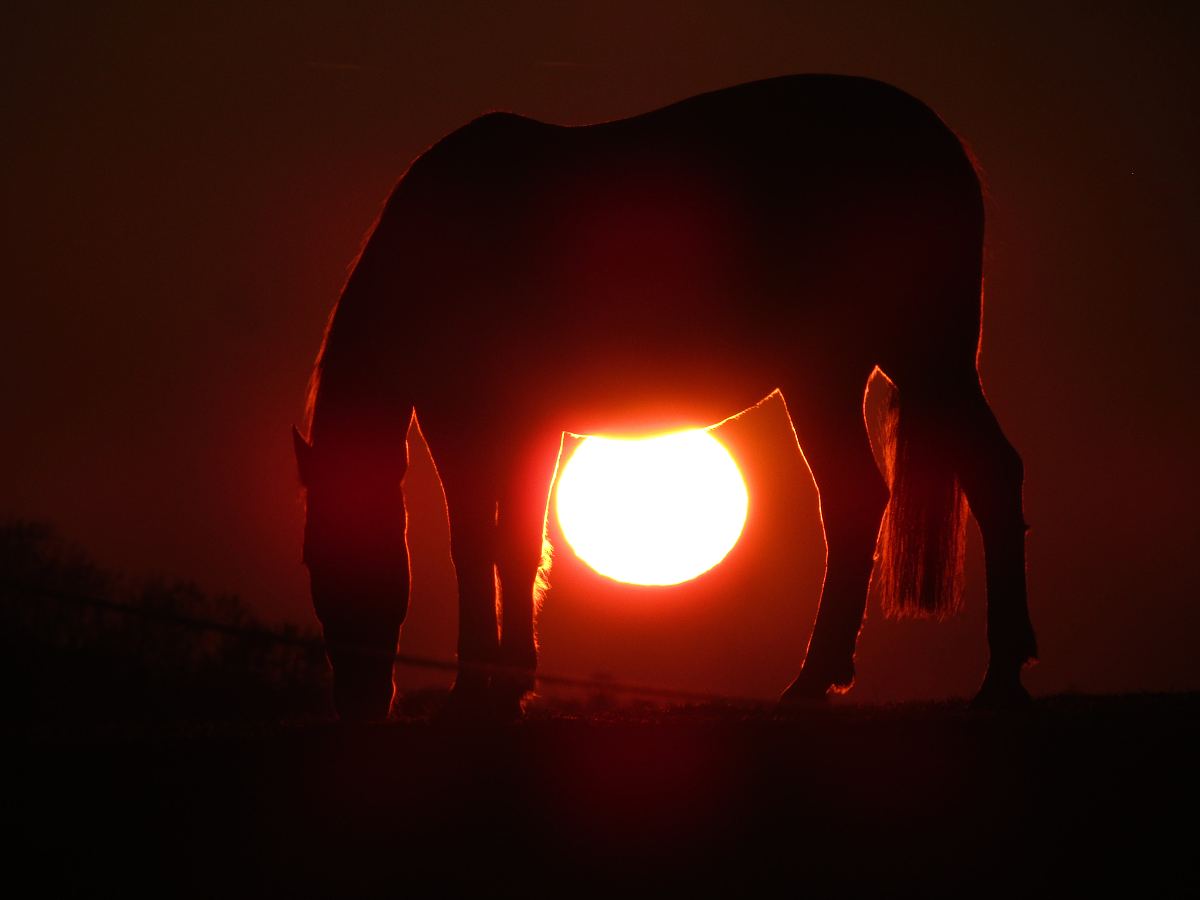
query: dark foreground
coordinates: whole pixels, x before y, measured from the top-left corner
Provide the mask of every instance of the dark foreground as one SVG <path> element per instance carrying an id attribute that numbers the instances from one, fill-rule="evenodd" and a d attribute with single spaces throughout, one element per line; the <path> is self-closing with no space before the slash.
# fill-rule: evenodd
<path id="1" fill-rule="evenodd" d="M 1178 891 L 1195 888 L 1197 694 L 1046 698 L 1025 715 L 970 714 L 957 704 L 875 708 L 839 706 L 780 719 L 762 711 L 710 707 L 576 714 L 545 707 L 512 727 L 455 727 L 418 720 L 354 728 L 325 724 L 89 728 L 86 737 L 58 726 L 12 735 L 6 819 L 17 833 L 6 844 L 8 879 L 28 873 L 38 894 L 63 889 L 112 894 L 146 886 L 161 895 L 426 893 L 473 885 L 492 892 L 554 897 L 593 893 L 637 894 L 690 884 L 726 894 L 837 889 L 851 895 L 1048 893 L 1123 883 Z"/>

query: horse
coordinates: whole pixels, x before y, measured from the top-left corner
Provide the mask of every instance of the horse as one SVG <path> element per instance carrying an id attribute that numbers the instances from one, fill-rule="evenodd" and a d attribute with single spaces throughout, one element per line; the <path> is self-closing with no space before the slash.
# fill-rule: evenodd
<path id="1" fill-rule="evenodd" d="M 959 606 L 968 507 L 983 533 L 989 660 L 975 704 L 1006 705 L 1028 702 L 1020 670 L 1038 656 L 1026 595 L 1023 464 L 985 399 L 977 364 L 981 335 L 984 227 L 983 192 L 973 159 L 955 134 L 928 105 L 895 87 L 862 77 L 794 74 L 713 91 L 631 118 L 569 128 L 499 111 L 481 116 L 443 138 L 413 161 L 388 197 L 355 262 L 326 327 L 308 389 L 307 436 L 292 428 L 306 508 L 303 557 L 333 672 L 335 709 L 344 720 L 386 717 L 394 694 L 393 661 L 410 594 L 402 482 L 408 461 L 407 434 L 414 417 L 432 453 L 445 495 L 459 595 L 458 668 L 450 699 L 465 707 L 518 713 L 536 670 L 535 614 L 546 583 L 548 493 L 557 471 L 564 432 L 635 436 L 712 424 L 780 391 L 819 496 L 827 559 L 815 623 L 796 678 L 780 697 L 783 704 L 816 701 L 852 687 L 855 650 L 874 570 L 889 615 L 947 616 Z M 891 391 L 883 473 L 876 462 L 863 412 L 867 381 L 880 373 Z"/>

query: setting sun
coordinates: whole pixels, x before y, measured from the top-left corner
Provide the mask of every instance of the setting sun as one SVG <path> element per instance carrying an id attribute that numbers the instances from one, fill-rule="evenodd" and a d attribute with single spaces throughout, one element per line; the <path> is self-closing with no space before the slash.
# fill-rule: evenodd
<path id="1" fill-rule="evenodd" d="M 587 437 L 572 454 L 558 479 L 556 511 L 566 540 L 579 557 L 598 573 L 619 581 L 643 585 L 673 585 L 696 577 L 719 563 L 738 542 L 747 516 L 748 496 L 742 475 L 728 450 L 706 430 L 690 430 L 641 439 Z"/>

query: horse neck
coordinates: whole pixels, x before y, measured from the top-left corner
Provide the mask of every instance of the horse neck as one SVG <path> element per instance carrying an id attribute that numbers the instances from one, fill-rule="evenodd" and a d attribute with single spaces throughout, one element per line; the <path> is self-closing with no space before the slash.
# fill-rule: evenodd
<path id="1" fill-rule="evenodd" d="M 378 378 L 367 367 L 353 364 L 356 358 L 353 354 L 329 354 L 326 345 L 316 371 L 311 401 L 310 436 L 314 454 L 327 471 L 352 475 L 355 481 L 398 482 L 407 467 L 407 433 L 412 413 L 411 405 L 402 404 L 378 382 Z"/>

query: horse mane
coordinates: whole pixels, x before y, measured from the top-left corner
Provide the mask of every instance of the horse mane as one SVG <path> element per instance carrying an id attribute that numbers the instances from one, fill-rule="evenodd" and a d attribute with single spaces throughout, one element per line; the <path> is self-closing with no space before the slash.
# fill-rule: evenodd
<path id="1" fill-rule="evenodd" d="M 386 201 L 380 208 L 369 227 L 364 231 L 358 249 L 347 265 L 344 279 L 335 302 L 327 317 L 318 349 L 306 388 L 304 411 L 304 432 L 311 442 L 315 414 L 331 343 L 335 335 L 334 329 L 339 311 L 343 306 L 361 262 L 378 227 L 387 206 Z"/>

